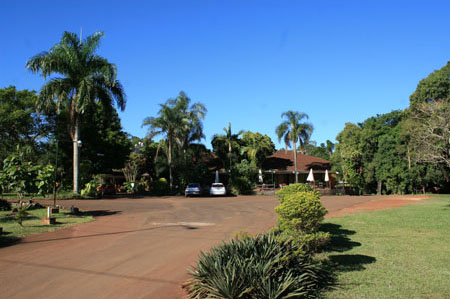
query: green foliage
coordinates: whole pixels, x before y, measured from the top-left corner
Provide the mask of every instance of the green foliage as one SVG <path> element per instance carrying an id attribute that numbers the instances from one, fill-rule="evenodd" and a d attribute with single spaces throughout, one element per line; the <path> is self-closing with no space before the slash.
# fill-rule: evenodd
<path id="1" fill-rule="evenodd" d="M 253 191 L 253 186 L 257 178 L 257 170 L 254 164 L 250 162 L 243 158 L 240 163 L 236 164 L 233 173 L 233 178 L 231 186 L 234 193 L 239 194 L 251 194 Z"/>
<path id="2" fill-rule="evenodd" d="M 282 113 L 281 117 L 286 119 L 276 128 L 276 132 L 279 141 L 283 140 L 287 148 L 293 144 L 295 150 L 297 142 L 299 143 L 299 147 L 300 151 L 304 151 L 304 145 L 308 142 L 313 130 L 312 124 L 306 122 L 302 122 L 303 119 L 309 119 L 308 115 L 304 113 L 295 111 L 288 111 L 283 113 Z"/>
<path id="3" fill-rule="evenodd" d="M 35 92 L 27 90 L 18 91 L 13 85 L 7 88 L 0 88 L 0 138 L 1 142 L 0 151 L 0 161 L 3 161 L 12 152 L 16 150 L 17 145 L 23 146 L 28 146 L 32 151 L 34 155 L 38 154 L 42 136 L 47 136 L 51 128 L 50 123 L 50 118 L 44 115 L 40 115 L 36 113 L 35 103 L 37 96 Z"/>
<path id="4" fill-rule="evenodd" d="M 3 183 L 6 184 L 6 188 L 13 191 L 17 193 L 20 199 L 27 193 L 35 193 L 36 189 L 35 180 L 38 168 L 29 161 L 25 161 L 25 153 L 18 145 L 17 152 L 13 153 L 3 161 L 3 169 L 1 174 Z"/>
<path id="5" fill-rule="evenodd" d="M 278 215 L 278 226 L 275 230 L 281 239 L 290 240 L 304 253 L 311 254 L 315 252 L 320 248 L 327 244 L 330 238 L 329 234 L 318 231 L 320 225 L 327 211 L 320 201 L 319 193 L 313 190 L 311 186 L 304 184 L 291 184 L 279 190 L 276 194 L 281 204 L 274 209 Z"/>
<path id="6" fill-rule="evenodd" d="M 341 179 L 345 181 L 347 188 L 352 188 L 357 193 L 388 193 L 402 194 L 425 190 L 429 186 L 437 185 L 446 186 L 443 178 L 447 178 L 445 166 L 440 171 L 436 165 L 418 163 L 417 156 L 419 152 L 410 141 L 419 135 L 420 128 L 412 126 L 411 115 L 404 111 L 393 111 L 389 113 L 372 117 L 357 125 L 348 123 L 336 138 L 339 142 L 336 146 L 336 150 L 332 156 L 333 170 L 338 171 Z M 425 153 L 431 153 L 433 149 L 429 148 Z M 434 145 L 439 142 L 427 142 Z M 423 139 L 420 144 L 425 146 Z M 431 141 L 431 137 L 424 140 Z M 440 178 L 436 173 L 441 173 Z"/>
<path id="7" fill-rule="evenodd" d="M 450 81 L 449 77 L 450 73 L 450 60 L 445 66 L 438 70 L 436 70 L 432 73 L 426 78 L 421 80 L 417 86 L 416 90 L 414 92 L 410 97 L 410 105 L 413 111 L 419 103 L 426 103 L 439 100 L 449 103 L 450 101 Z"/>
<path id="8" fill-rule="evenodd" d="M 124 186 L 127 192 L 130 193 L 136 193 L 141 194 L 145 192 L 147 184 L 145 180 L 141 180 L 139 181 L 128 181 L 124 183 Z M 163 180 L 165 180 L 164 178 Z"/>
<path id="9" fill-rule="evenodd" d="M 276 213 L 279 215 L 278 221 L 278 225 L 281 230 L 294 231 L 300 233 L 312 233 L 317 231 L 327 211 L 323 206 L 319 198 L 319 193 L 315 191 L 303 191 L 301 192 L 296 192 L 288 194 L 284 194 L 280 199 L 280 205 L 275 208 Z"/>
<path id="10" fill-rule="evenodd" d="M 314 141 L 310 141 L 304 146 L 306 154 L 317 157 L 319 157 L 326 160 L 330 160 L 335 146 L 334 143 L 327 139 L 326 144 L 321 142 L 320 146 L 317 146 L 317 143 Z"/>
<path id="11" fill-rule="evenodd" d="M 44 79 L 56 74 L 58 75 L 45 83 L 41 89 L 36 104 L 38 110 L 43 112 L 54 111 L 59 112 L 64 111 L 68 112 L 69 133 L 72 140 L 76 142 L 80 140 L 80 132 L 82 116 L 99 102 L 105 107 L 111 107 L 115 102 L 120 109 L 124 110 L 126 103 L 126 97 L 122 85 L 117 79 L 117 67 L 106 59 L 95 54 L 104 32 L 97 32 L 81 40 L 75 33 L 64 32 L 61 41 L 53 46 L 48 52 L 41 52 L 27 61 L 26 68 L 35 73 L 40 73 Z M 78 192 L 78 175 L 73 176 L 74 192 Z M 78 152 L 74 150 L 74 164 L 77 168 L 79 164 Z"/>
<path id="12" fill-rule="evenodd" d="M 228 171 L 233 169 L 233 165 L 240 160 L 241 146 L 241 141 L 238 137 L 244 133 L 241 129 L 238 133 L 233 133 L 231 127 L 231 123 L 229 123 L 227 128 L 223 128 L 224 134 L 223 135 L 219 134 L 214 135 L 211 143 L 213 148 L 214 153 L 217 155 L 222 162 L 225 169 Z"/>
<path id="13" fill-rule="evenodd" d="M 28 210 L 29 206 L 24 204 L 23 205 L 19 205 L 17 208 L 17 212 L 16 213 L 15 218 L 17 222 L 20 226 L 24 226 L 22 224 L 24 219 L 28 217 L 29 214 L 27 210 Z"/>
<path id="14" fill-rule="evenodd" d="M 99 182 L 97 178 L 95 176 L 92 180 L 85 184 L 85 186 L 81 191 L 81 196 L 84 197 L 96 197 L 98 196 L 98 192 L 97 189 L 99 185 Z"/>
<path id="15" fill-rule="evenodd" d="M 280 239 L 287 240 L 291 240 L 294 245 L 298 248 L 299 252 L 306 254 L 313 254 L 324 248 L 330 241 L 331 237 L 329 233 L 320 231 L 315 232 L 311 233 L 305 233 L 297 232 L 293 230 L 287 230 L 283 231 L 277 228 L 273 231 Z"/>
<path id="16" fill-rule="evenodd" d="M 234 194 L 243 195 L 247 195 L 252 194 L 253 190 L 253 184 L 247 177 L 243 177 L 239 176 L 240 177 L 234 177 L 232 181 L 232 191 Z"/>
<path id="17" fill-rule="evenodd" d="M 160 195 L 158 196 L 167 195 L 169 192 L 169 186 L 167 181 L 165 178 L 161 178 L 157 180 L 152 182 L 150 185 L 150 192 L 154 195 Z"/>
<path id="18" fill-rule="evenodd" d="M 149 140 L 158 135 L 163 135 L 166 155 L 169 173 L 169 185 L 171 191 L 173 187 L 173 160 L 174 150 L 178 148 L 178 155 L 187 162 L 187 152 L 193 142 L 198 141 L 204 138 L 202 121 L 207 111 L 204 105 L 199 103 L 190 104 L 191 100 L 186 95 L 182 90 L 176 98 L 167 100 L 161 107 L 158 113 L 159 117 L 148 117 L 144 119 L 142 126 L 149 126 L 148 136 Z M 180 169 L 181 172 L 187 172 L 187 169 Z"/>
<path id="19" fill-rule="evenodd" d="M 339 161 L 339 169 L 337 169 L 341 174 L 345 182 L 356 188 L 363 189 L 363 177 L 361 172 L 362 170 L 362 151 L 360 148 L 360 143 L 361 127 L 351 123 L 346 123 L 344 130 L 340 132 L 336 138 L 338 142 L 334 156 L 334 162 Z"/>
<path id="20" fill-rule="evenodd" d="M 242 141 L 241 154 L 245 153 L 249 161 L 254 165 L 261 169 L 264 162 L 267 156 L 271 155 L 275 150 L 275 146 L 271 139 L 268 135 L 263 135 L 257 132 L 255 133 L 248 131 L 242 134 Z"/>
<path id="21" fill-rule="evenodd" d="M 44 166 L 40 166 L 37 168 L 37 172 L 36 181 L 35 183 L 38 190 L 38 194 L 42 195 L 44 197 L 52 192 L 54 185 L 54 170 L 55 170 L 53 165 L 47 164 L 49 165 Z"/>
<path id="22" fill-rule="evenodd" d="M 276 196 L 277 194 L 278 199 L 282 202 L 286 196 L 300 192 L 310 192 L 314 191 L 313 187 L 311 185 L 298 183 L 296 184 L 291 184 L 284 187 L 277 191 Z"/>
<path id="23" fill-rule="evenodd" d="M 329 282 L 328 274 L 318 262 L 312 260 L 310 256 L 298 253 L 296 246 L 290 240 L 281 240 L 271 234 L 233 240 L 212 248 L 209 253 L 202 252 L 195 269 L 191 271 L 192 279 L 187 282 L 186 286 L 190 298 L 271 298 L 306 298 L 317 296 L 320 289 Z"/>

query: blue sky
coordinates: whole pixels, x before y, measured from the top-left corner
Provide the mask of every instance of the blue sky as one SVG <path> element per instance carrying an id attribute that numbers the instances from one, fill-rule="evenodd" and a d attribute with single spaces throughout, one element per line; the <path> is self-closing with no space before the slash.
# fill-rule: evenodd
<path id="1" fill-rule="evenodd" d="M 193 101 L 199 101 L 206 105 L 208 113 L 204 122 L 206 143 L 209 147 L 212 135 L 218 133 L 231 122 L 233 130 L 250 130 L 268 134 L 276 143 L 275 128 L 281 121 L 280 114 L 288 109 L 307 113 L 315 128 L 312 138 L 320 143 L 328 139 L 333 140 L 347 122 L 360 122 L 371 116 L 408 107 L 409 99 L 419 80 L 446 64 L 450 55 L 450 1 L 208 1 L 21 1 L 1 0 L 0 8 L 0 88 L 14 85 L 20 89 L 40 89 L 45 80 L 25 70 L 25 62 L 35 54 L 49 49 L 60 40 L 63 31 L 80 32 L 81 26 L 85 35 L 104 30 L 105 35 L 98 53 L 118 66 L 118 77 L 124 85 L 128 98 L 127 109 L 120 115 L 124 130 L 142 138 L 147 130 L 140 125 L 146 116 L 155 116 L 161 103 L 184 90 Z"/>

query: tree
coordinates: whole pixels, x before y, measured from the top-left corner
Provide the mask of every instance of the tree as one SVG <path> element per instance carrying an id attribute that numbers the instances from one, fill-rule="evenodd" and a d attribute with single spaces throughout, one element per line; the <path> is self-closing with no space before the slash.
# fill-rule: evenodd
<path id="1" fill-rule="evenodd" d="M 313 156 L 322 158 L 326 160 L 330 160 L 333 153 L 334 147 L 334 143 L 327 139 L 326 144 L 321 142 L 320 146 L 317 146 L 317 143 L 314 141 L 310 141 L 306 144 L 304 145 L 305 151 L 307 154 Z"/>
<path id="2" fill-rule="evenodd" d="M 242 130 L 235 134 L 232 134 L 231 123 L 229 123 L 227 128 L 222 128 L 226 135 L 221 135 L 217 134 L 213 136 L 212 145 L 214 149 L 214 152 L 220 151 L 220 145 L 225 145 L 227 149 L 227 153 L 229 164 L 230 181 L 229 184 L 232 184 L 232 175 L 231 177 L 232 169 L 232 161 L 233 151 L 235 148 L 239 154 L 238 150 L 240 146 L 239 141 L 239 136 L 243 134 Z"/>
<path id="3" fill-rule="evenodd" d="M 426 78 L 421 80 L 417 86 L 416 90 L 414 92 L 410 97 L 410 107 L 413 111 L 419 103 L 427 103 L 435 101 L 442 101 L 448 103 L 450 102 L 450 61 L 445 66 L 438 70 L 436 70 L 432 73 Z"/>
<path id="4" fill-rule="evenodd" d="M 148 136 L 149 140 L 158 135 L 163 135 L 165 139 L 164 142 L 159 142 L 158 149 L 155 158 L 156 162 L 158 155 L 159 147 L 165 148 L 169 167 L 169 185 L 171 190 L 173 190 L 173 183 L 174 179 L 173 172 L 174 155 L 176 157 L 174 150 L 177 146 L 182 150 L 185 163 L 187 158 L 187 152 L 192 142 L 200 140 L 204 138 L 202 121 L 207 111 L 204 105 L 200 103 L 195 103 L 191 105 L 191 101 L 182 90 L 175 99 L 168 99 L 165 103 L 160 105 L 160 109 L 158 113 L 159 117 L 148 117 L 144 119 L 142 126 L 149 126 Z"/>
<path id="5" fill-rule="evenodd" d="M 263 163 L 267 156 L 271 155 L 275 150 L 275 146 L 274 144 L 268 135 L 263 135 L 257 132 L 255 133 L 248 131 L 242 134 L 242 141 L 243 145 L 241 148 L 241 154 L 246 153 L 251 162 L 253 162 L 255 166 L 261 169 Z"/>
<path id="6" fill-rule="evenodd" d="M 128 158 L 132 148 L 131 141 L 127 133 L 123 131 L 118 113 L 114 107 L 106 107 L 100 103 L 96 104 L 88 108 L 83 115 L 83 124 L 80 130 L 80 134 L 83 138 L 82 150 L 79 156 L 79 185 L 82 186 L 92 180 L 93 175 L 100 174 L 111 174 L 113 169 L 121 169 Z M 58 176 L 62 176 L 57 180 L 61 182 L 60 188 L 65 189 L 65 186 L 72 186 L 73 149 L 71 136 L 67 133 L 70 121 L 69 110 L 64 108 L 56 115 L 51 115 L 50 118 L 55 124 L 51 133 L 45 143 L 41 144 L 41 151 L 40 160 L 42 164 L 51 163 L 55 163 L 56 149 L 58 145 Z"/>
<path id="7" fill-rule="evenodd" d="M 412 122 L 410 127 L 411 133 L 411 144 L 416 153 L 415 157 L 418 162 L 423 162 L 438 165 L 442 165 L 447 168 L 450 168 L 450 103 L 442 101 L 435 101 L 428 103 L 423 103 L 417 104 L 411 114 Z"/>
<path id="8" fill-rule="evenodd" d="M 182 90 L 174 101 L 174 109 L 180 113 L 180 125 L 177 131 L 176 138 L 177 143 L 181 150 L 182 155 L 180 163 L 181 165 L 179 173 L 181 176 L 181 185 L 184 187 L 190 180 L 190 173 L 192 169 L 192 156 L 189 152 L 193 143 L 200 141 L 205 137 L 203 133 L 203 124 L 202 122 L 205 117 L 207 110 L 205 106 L 198 102 L 191 104 L 191 100 Z"/>
<path id="9" fill-rule="evenodd" d="M 307 119 L 309 118 L 307 114 L 295 111 L 288 111 L 281 114 L 281 118 L 287 118 L 276 129 L 276 133 L 278 137 L 280 143 L 282 138 L 285 142 L 286 148 L 290 147 L 292 142 L 294 158 L 295 176 L 295 182 L 298 183 L 297 156 L 297 142 L 299 142 L 299 148 L 301 152 L 304 152 L 304 146 L 308 141 L 313 131 L 313 127 L 312 124 L 306 122 L 302 122 L 303 119 Z"/>
<path id="10" fill-rule="evenodd" d="M 332 159 L 335 165 L 339 165 L 338 171 L 342 174 L 342 178 L 348 183 L 349 183 L 354 187 L 363 188 L 363 181 L 362 172 L 363 168 L 362 159 L 362 153 L 360 149 L 360 143 L 361 127 L 351 123 L 346 123 L 344 130 L 340 132 L 336 138 L 338 142 L 334 153 Z"/>
<path id="11" fill-rule="evenodd" d="M 410 97 L 410 105 L 409 110 L 411 120 L 409 124 L 410 126 L 408 131 L 411 138 L 411 148 L 414 153 L 415 159 L 418 163 L 429 163 L 442 169 L 442 174 L 445 178 L 448 188 L 450 180 L 449 172 L 450 172 L 450 138 L 449 134 L 450 94 L 450 62 L 446 62 L 448 63 L 440 69 L 433 72 L 426 78 L 421 80 L 413 94 Z"/>
<path id="12" fill-rule="evenodd" d="M 126 100 L 122 85 L 117 79 L 117 70 L 116 66 L 94 53 L 99 46 L 103 33 L 97 32 L 83 40 L 73 33 L 64 32 L 61 41 L 52 47 L 49 52 L 44 52 L 32 57 L 25 66 L 34 73 L 40 72 L 45 80 L 52 75 L 59 75 L 63 77 L 54 77 L 41 88 L 37 104 L 38 109 L 43 111 L 56 105 L 57 111 L 64 107 L 69 110 L 69 131 L 73 146 L 73 193 L 79 193 L 79 146 L 82 117 L 86 110 L 97 102 L 101 103 L 105 106 L 112 106 L 114 101 L 121 110 L 125 109 Z"/>
<path id="13" fill-rule="evenodd" d="M 35 152 L 38 152 L 43 138 L 47 136 L 51 128 L 48 117 L 44 115 L 37 115 L 35 107 L 35 103 L 37 96 L 35 92 L 26 90 L 19 91 L 13 86 L 0 89 L 0 140 L 1 144 L 0 149 L 0 161 L 3 161 L 11 152 L 15 151 L 17 145 L 26 146 Z"/>
<path id="14" fill-rule="evenodd" d="M 191 105 L 191 100 L 182 90 L 174 101 L 174 109 L 180 113 L 180 125 L 176 139 L 178 143 L 182 149 L 184 153 L 186 152 L 192 142 L 199 141 L 205 137 L 203 133 L 203 126 L 202 122 L 206 114 L 207 110 L 204 105 L 198 102 Z"/>
<path id="15" fill-rule="evenodd" d="M 172 163 L 172 149 L 175 142 L 176 134 L 178 129 L 180 125 L 180 119 L 179 114 L 173 107 L 172 103 L 169 99 L 165 104 L 160 104 L 160 109 L 158 113 L 159 117 L 148 117 L 144 119 L 142 126 L 149 126 L 147 137 L 151 139 L 158 135 L 164 135 L 167 148 L 167 157 L 169 169 L 169 186 L 172 191 L 173 186 Z"/>

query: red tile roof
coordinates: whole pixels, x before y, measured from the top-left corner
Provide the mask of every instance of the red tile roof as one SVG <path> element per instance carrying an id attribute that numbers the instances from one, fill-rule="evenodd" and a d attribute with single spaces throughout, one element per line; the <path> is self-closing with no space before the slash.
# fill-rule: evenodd
<path id="1" fill-rule="evenodd" d="M 290 172 L 295 170 L 294 163 L 294 155 L 292 150 L 288 151 L 280 150 L 269 156 L 267 158 L 263 165 L 264 170 L 286 171 L 290 171 Z M 330 161 L 321 158 L 303 154 L 297 152 L 297 167 L 298 171 L 304 173 L 308 172 L 311 167 L 314 170 L 323 170 L 327 169 L 330 170 Z"/>

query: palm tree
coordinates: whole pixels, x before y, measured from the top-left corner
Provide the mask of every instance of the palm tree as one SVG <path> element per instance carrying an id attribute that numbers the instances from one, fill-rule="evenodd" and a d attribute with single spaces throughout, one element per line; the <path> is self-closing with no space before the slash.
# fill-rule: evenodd
<path id="1" fill-rule="evenodd" d="M 306 122 L 302 123 L 301 120 L 309 118 L 307 114 L 295 111 L 288 111 L 281 114 L 281 118 L 287 118 L 276 128 L 276 132 L 279 143 L 283 139 L 285 143 L 286 147 L 290 147 L 292 141 L 293 147 L 294 160 L 295 174 L 295 182 L 298 183 L 297 156 L 297 142 L 299 142 L 299 147 L 303 152 L 304 145 L 308 142 L 309 138 L 312 134 L 313 128 L 312 124 Z"/>
<path id="2" fill-rule="evenodd" d="M 231 181 L 232 159 L 232 155 L 233 147 L 237 147 L 238 145 L 237 141 L 240 135 L 244 133 L 244 131 L 242 130 L 235 134 L 232 133 L 231 127 L 231 123 L 229 123 L 227 128 L 222 128 L 225 133 L 225 135 L 215 135 L 213 138 L 213 142 L 214 144 L 214 140 L 218 140 L 224 143 L 225 143 L 228 148 L 229 168 L 230 180 L 229 184 L 231 185 Z"/>
<path id="3" fill-rule="evenodd" d="M 173 187 L 172 162 L 172 155 L 173 145 L 175 144 L 177 135 L 177 131 L 180 125 L 181 120 L 179 111 L 173 108 L 173 100 L 169 100 L 164 104 L 160 104 L 161 108 L 158 113 L 159 117 L 148 117 L 144 119 L 142 126 L 149 126 L 148 137 L 151 139 L 158 135 L 164 135 L 165 139 L 167 154 L 168 163 L 169 169 L 169 184 L 171 191 Z"/>
<path id="4" fill-rule="evenodd" d="M 49 52 L 43 52 L 33 57 L 27 62 L 26 67 L 34 73 L 40 72 L 44 79 L 57 74 L 41 88 L 37 104 L 38 110 L 45 110 L 55 105 L 58 112 L 66 108 L 69 112 L 69 131 L 73 144 L 73 193 L 79 193 L 79 153 L 80 129 L 83 113 L 98 102 L 102 103 L 105 107 L 112 106 L 114 101 L 123 112 L 126 102 L 126 97 L 121 84 L 117 79 L 117 67 L 105 59 L 95 54 L 95 50 L 99 47 L 100 41 L 103 36 L 103 32 L 97 32 L 83 40 L 73 33 L 64 32 L 61 41 L 52 47 Z"/>
<path id="5" fill-rule="evenodd" d="M 177 142 L 183 150 L 184 154 L 191 143 L 195 141 L 199 141 L 205 137 L 203 133 L 203 126 L 202 121 L 206 114 L 207 110 L 204 105 L 198 102 L 191 105 L 190 106 L 191 100 L 182 90 L 174 101 L 173 100 L 174 108 L 181 114 L 180 117 L 182 118 L 179 129 L 179 134 L 177 134 Z"/>
<path id="6" fill-rule="evenodd" d="M 204 118 L 207 110 L 203 104 L 199 103 L 190 104 L 191 101 L 182 90 L 176 98 L 167 100 L 165 104 L 160 105 L 159 117 L 147 117 L 143 122 L 142 126 L 149 126 L 148 138 L 152 138 L 158 135 L 164 135 L 165 137 L 167 156 L 169 167 L 169 184 L 171 191 L 173 187 L 173 150 L 177 145 L 183 150 L 184 155 L 193 141 L 198 141 L 204 138 L 202 121 Z"/>

